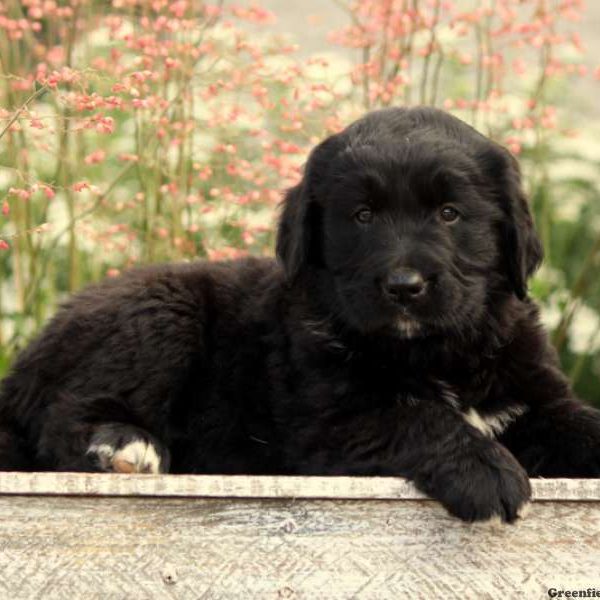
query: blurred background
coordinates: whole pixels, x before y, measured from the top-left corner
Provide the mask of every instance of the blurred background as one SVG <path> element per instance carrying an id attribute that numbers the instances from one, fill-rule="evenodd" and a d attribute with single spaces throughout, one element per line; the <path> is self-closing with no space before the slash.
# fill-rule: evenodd
<path id="1" fill-rule="evenodd" d="M 367 110 L 383 106 L 426 104 L 445 108 L 508 147 L 519 158 L 547 258 L 531 287 L 564 365 L 579 395 L 600 407 L 600 62 L 600 4 L 571 0 L 444 1 L 440 0 L 264 0 L 262 4 L 190 0 L 0 0 L 0 375 L 5 372 L 16 352 L 36 333 L 68 293 L 140 263 L 273 253 L 273 228 L 282 191 L 296 182 L 309 149 L 321 138 L 339 130 Z"/>

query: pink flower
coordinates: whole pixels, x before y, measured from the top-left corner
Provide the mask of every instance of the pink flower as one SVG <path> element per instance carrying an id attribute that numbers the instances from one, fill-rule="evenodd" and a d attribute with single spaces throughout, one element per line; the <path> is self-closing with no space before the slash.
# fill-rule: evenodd
<path id="1" fill-rule="evenodd" d="M 76 192 L 78 192 L 82 191 L 86 189 L 90 189 L 90 185 L 88 182 L 82 181 L 81 182 L 77 182 L 73 184 L 72 183 L 71 189 Z"/>
<path id="2" fill-rule="evenodd" d="M 106 152 L 100 149 L 95 151 L 88 155 L 84 158 L 84 162 L 89 165 L 99 164 L 105 160 L 106 156 Z"/>
<path id="3" fill-rule="evenodd" d="M 518 59 L 513 60 L 512 66 L 516 74 L 521 75 L 525 74 L 527 67 L 525 60 L 521 58 L 516 58 Z"/>
<path id="4" fill-rule="evenodd" d="M 96 131 L 100 133 L 109 133 L 107 134 L 113 133 L 114 129 L 114 119 L 111 117 L 101 117 L 96 120 Z"/>
<path id="5" fill-rule="evenodd" d="M 522 149 L 521 142 L 518 138 L 512 136 L 505 139 L 505 143 L 507 147 L 512 153 L 516 155 L 520 154 Z"/>
<path id="6" fill-rule="evenodd" d="M 50 186 L 43 184 L 40 185 L 40 186 L 44 193 L 47 199 L 53 199 L 55 196 L 55 192 Z"/>
<path id="7" fill-rule="evenodd" d="M 247 245 L 251 245 L 255 242 L 255 238 L 252 234 L 251 232 L 246 230 L 242 232 L 242 238 L 245 244 Z"/>
<path id="8" fill-rule="evenodd" d="M 459 62 L 463 65 L 468 65 L 472 64 L 473 60 L 473 58 L 471 54 L 467 52 L 460 52 L 458 56 Z"/>
<path id="9" fill-rule="evenodd" d="M 8 194 L 16 196 L 22 200 L 28 200 L 31 196 L 31 190 L 27 190 L 22 188 L 15 188 L 11 187 L 8 191 Z"/>
<path id="10" fill-rule="evenodd" d="M 139 160 L 139 156 L 135 154 L 121 153 L 118 157 L 120 161 L 129 162 L 138 162 Z"/>

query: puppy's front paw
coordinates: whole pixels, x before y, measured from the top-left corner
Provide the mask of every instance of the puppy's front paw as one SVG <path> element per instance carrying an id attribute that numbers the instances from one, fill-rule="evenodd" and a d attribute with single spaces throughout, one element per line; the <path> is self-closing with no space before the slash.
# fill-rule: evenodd
<path id="1" fill-rule="evenodd" d="M 102 471 L 124 473 L 163 473 L 168 471 L 169 465 L 169 453 L 158 440 L 142 429 L 131 426 L 116 424 L 106 424 L 98 427 L 92 436 L 86 455 L 95 467 Z"/>
<path id="2" fill-rule="evenodd" d="M 436 479 L 433 494 L 447 509 L 452 514 L 467 522 L 498 520 L 510 523 L 523 515 L 531 495 L 531 487 L 526 473 L 513 456 L 499 444 L 495 444 L 484 452 L 470 456 Z"/>

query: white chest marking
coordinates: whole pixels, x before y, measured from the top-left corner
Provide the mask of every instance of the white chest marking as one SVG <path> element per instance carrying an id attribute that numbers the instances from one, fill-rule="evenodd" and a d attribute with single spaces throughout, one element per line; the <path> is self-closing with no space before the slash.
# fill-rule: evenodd
<path id="1" fill-rule="evenodd" d="M 470 408 L 468 412 L 462 414 L 467 423 L 474 427 L 489 437 L 495 437 L 503 433 L 510 424 L 520 416 L 526 412 L 527 406 L 515 405 L 497 413 L 486 415 L 481 414 L 473 408 Z"/>

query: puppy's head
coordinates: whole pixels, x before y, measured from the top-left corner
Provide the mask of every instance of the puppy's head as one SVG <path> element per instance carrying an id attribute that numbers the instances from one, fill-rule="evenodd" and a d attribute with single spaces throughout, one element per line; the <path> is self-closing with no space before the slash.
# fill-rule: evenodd
<path id="1" fill-rule="evenodd" d="M 494 294 L 514 294 L 520 299 L 525 299 L 527 280 L 541 261 L 542 251 L 521 186 L 518 164 L 507 151 L 458 119 L 434 108 L 390 109 L 370 113 L 340 133 L 325 140 L 310 155 L 302 182 L 286 194 L 278 235 L 277 252 L 290 282 L 302 279 L 302 274 L 319 272 L 319 281 L 326 281 L 339 318 L 360 331 L 389 330 L 406 337 L 448 332 L 465 333 L 476 328 Z"/>

